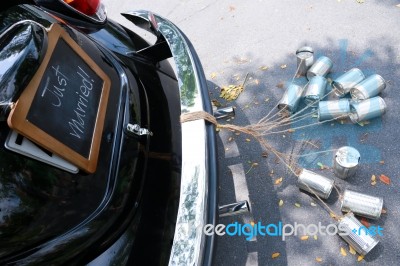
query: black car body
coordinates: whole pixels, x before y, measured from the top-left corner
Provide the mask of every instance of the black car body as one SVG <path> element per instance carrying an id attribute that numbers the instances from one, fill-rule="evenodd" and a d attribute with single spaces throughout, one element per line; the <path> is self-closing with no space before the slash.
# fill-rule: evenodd
<path id="1" fill-rule="evenodd" d="M 217 187 L 214 126 L 201 120 L 180 124 L 180 113 L 200 111 L 212 112 L 205 77 L 199 60 L 187 37 L 172 22 L 146 11 L 124 13 L 125 17 L 137 25 L 152 32 L 158 40 L 151 46 L 133 31 L 108 19 L 97 21 L 76 12 L 62 1 L 18 1 L 0 5 L 0 99 L 2 106 L 0 117 L 0 236 L 0 265 L 164 265 L 210 265 L 212 260 L 214 237 L 202 234 L 204 224 L 216 224 Z M 43 158 L 34 158 L 27 153 L 19 154 L 6 147 L 10 142 L 11 130 L 7 121 L 10 109 L 27 87 L 43 62 L 48 46 L 47 31 L 55 24 L 59 25 L 73 40 L 109 77 L 111 84 L 100 141 L 100 147 L 96 171 L 90 173 L 80 170 L 76 174 L 46 162 L 49 150 L 34 146 L 43 152 Z M 32 143 L 19 134 L 14 144 Z M 171 55 L 176 64 L 175 72 L 166 59 Z M 43 120 L 51 114 L 43 112 Z"/>

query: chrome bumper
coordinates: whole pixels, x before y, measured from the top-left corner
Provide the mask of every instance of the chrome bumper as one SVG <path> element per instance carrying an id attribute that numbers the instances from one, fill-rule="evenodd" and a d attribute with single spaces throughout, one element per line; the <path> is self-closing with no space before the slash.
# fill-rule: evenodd
<path id="1" fill-rule="evenodd" d="M 217 200 L 216 194 L 217 190 L 215 143 L 214 127 L 203 120 L 182 123 L 182 160 L 180 200 L 174 238 L 169 265 L 211 265 L 214 238 L 203 234 L 204 224 L 211 223 L 215 224 Z M 159 16 L 144 10 L 121 14 L 138 26 L 155 34 L 158 38 L 166 41 L 170 49 L 176 65 L 176 69 L 181 99 L 181 113 L 187 113 L 198 111 L 212 111 L 208 96 L 207 85 L 202 68 L 195 51 L 186 36 L 171 22 Z"/>

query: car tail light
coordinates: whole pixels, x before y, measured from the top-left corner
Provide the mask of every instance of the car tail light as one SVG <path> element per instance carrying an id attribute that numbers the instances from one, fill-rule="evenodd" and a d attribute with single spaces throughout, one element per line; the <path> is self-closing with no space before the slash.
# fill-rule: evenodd
<path id="1" fill-rule="evenodd" d="M 89 21 L 95 23 L 103 24 L 107 18 L 107 13 L 104 5 L 101 0 L 33 0 L 37 5 L 45 8 L 58 17 L 65 19 L 68 21 L 68 17 L 79 18 L 77 19 Z M 79 20 L 75 20 L 71 23 L 79 23 Z"/>
<path id="2" fill-rule="evenodd" d="M 100 5 L 100 0 L 64 0 L 65 4 L 66 3 L 80 12 L 86 15 L 90 16 L 94 15 L 97 11 Z"/>

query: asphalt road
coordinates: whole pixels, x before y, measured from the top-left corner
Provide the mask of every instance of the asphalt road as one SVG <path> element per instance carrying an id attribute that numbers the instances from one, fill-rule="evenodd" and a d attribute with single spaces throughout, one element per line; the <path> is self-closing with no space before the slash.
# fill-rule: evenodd
<path id="1" fill-rule="evenodd" d="M 294 156 L 335 149 L 345 145 L 356 147 L 361 152 L 361 161 L 356 176 L 344 181 L 335 179 L 339 188 L 346 188 L 384 198 L 384 208 L 388 211 L 379 220 L 367 220 L 371 225 L 384 227 L 384 235 L 379 237 L 380 244 L 361 261 L 357 263 L 357 256 L 350 254 L 346 243 L 338 236 L 320 236 L 301 241 L 300 236 L 292 236 L 283 241 L 278 237 L 268 236 L 258 236 L 249 241 L 243 236 L 218 236 L 215 265 L 398 265 L 400 260 L 400 233 L 398 225 L 400 200 L 399 135 L 399 95 L 400 29 L 397 24 L 400 11 L 399 1 L 359 0 L 291 1 L 287 0 L 273 1 L 258 0 L 248 1 L 177 0 L 163 1 L 118 1 L 104 0 L 109 12 L 109 16 L 129 26 L 118 13 L 124 11 L 144 9 L 151 10 L 171 20 L 183 30 L 192 42 L 202 61 L 209 84 L 210 97 L 222 103 L 236 106 L 236 119 L 226 122 L 242 126 L 255 123 L 268 114 L 280 98 L 296 70 L 295 50 L 304 45 L 313 46 L 316 56 L 325 55 L 334 61 L 333 78 L 354 67 L 362 69 L 366 75 L 377 73 L 386 78 L 388 85 L 382 95 L 387 105 L 387 113 L 381 118 L 371 120 L 369 124 L 363 126 L 336 122 L 304 128 L 291 133 L 285 132 L 270 135 L 266 138 L 277 150 Z M 326 225 L 334 221 L 315 199 L 299 191 L 295 184 L 295 179 L 271 153 L 268 158 L 262 157 L 263 150 L 255 140 L 247 136 L 221 131 L 218 135 L 220 199 L 221 204 L 242 200 L 249 200 L 253 212 L 249 215 L 221 219 L 221 223 L 228 224 L 232 222 L 247 223 L 260 221 L 264 224 L 281 222 L 309 224 L 321 222 Z M 333 152 L 316 155 L 299 157 L 299 165 L 334 179 L 331 169 L 319 170 L 318 162 L 331 167 Z M 250 76 L 244 91 L 235 102 L 227 103 L 219 97 L 219 88 L 225 85 L 239 85 L 247 72 Z M 335 191 L 326 203 L 336 212 L 340 214 L 340 204 Z M 381 173 L 391 178 L 391 184 L 387 185 L 378 180 Z M 314 123 L 315 119 L 309 118 L 290 127 Z M 372 187 L 370 179 L 373 174 L 378 177 L 377 184 Z M 283 177 L 281 184 L 275 185 L 275 179 Z M 278 257 L 272 259 L 272 253 L 279 253 Z M 341 248 L 346 250 L 346 257 L 341 252 Z M 284 205 L 277 205 L 281 199 Z M 316 202 L 317 207 L 310 204 Z"/>

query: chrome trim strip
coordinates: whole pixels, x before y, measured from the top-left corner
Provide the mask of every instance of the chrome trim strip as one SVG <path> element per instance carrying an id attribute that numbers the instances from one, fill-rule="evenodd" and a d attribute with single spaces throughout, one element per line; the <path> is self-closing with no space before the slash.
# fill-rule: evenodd
<path id="1" fill-rule="evenodd" d="M 182 124 L 182 161 L 181 184 L 180 201 L 174 239 L 169 262 L 169 265 L 201 265 L 204 250 L 205 240 L 203 229 L 207 219 L 208 175 L 207 155 L 207 144 L 206 125 L 204 120 L 198 120 Z M 187 113 L 198 111 L 203 111 L 203 100 L 200 89 L 199 77 L 197 75 L 197 71 L 190 48 L 180 30 L 171 22 L 159 16 L 146 11 L 137 11 L 133 12 L 121 14 L 137 25 L 142 27 L 152 32 L 159 37 L 164 37 L 170 48 L 176 65 L 176 69 L 181 99 L 181 113 Z"/>

